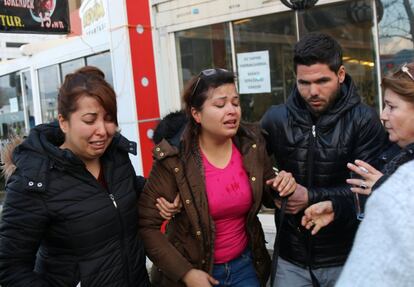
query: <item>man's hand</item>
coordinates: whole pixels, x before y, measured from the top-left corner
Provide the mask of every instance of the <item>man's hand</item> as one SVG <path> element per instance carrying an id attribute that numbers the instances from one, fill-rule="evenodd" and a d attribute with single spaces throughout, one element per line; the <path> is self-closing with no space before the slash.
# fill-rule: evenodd
<path id="1" fill-rule="evenodd" d="M 311 234 L 314 235 L 323 227 L 331 223 L 334 219 L 334 213 L 332 203 L 331 201 L 324 201 L 312 205 L 306 209 L 302 218 L 301 223 L 308 230 L 312 229 Z"/>
<path id="2" fill-rule="evenodd" d="M 294 193 L 288 198 L 288 200 L 286 208 L 286 213 L 289 214 L 296 214 L 307 207 L 308 205 L 308 189 L 303 186 L 299 184 L 296 184 L 296 189 Z M 279 208 L 281 207 L 281 203 L 280 199 L 276 199 L 275 202 L 276 206 Z"/>
<path id="3" fill-rule="evenodd" d="M 182 207 L 182 203 L 179 195 L 178 193 L 174 200 L 172 204 L 164 198 L 163 197 L 157 198 L 157 200 L 156 207 L 159 209 L 161 217 L 167 220 L 171 220 L 171 218 L 175 216 L 175 214 L 179 213 L 180 212 Z"/>
<path id="4" fill-rule="evenodd" d="M 182 280 L 185 284 L 188 287 L 210 287 L 214 285 L 218 285 L 220 283 L 219 282 L 207 273 L 201 270 L 197 269 L 191 269 L 191 270 L 187 272 L 184 276 Z"/>

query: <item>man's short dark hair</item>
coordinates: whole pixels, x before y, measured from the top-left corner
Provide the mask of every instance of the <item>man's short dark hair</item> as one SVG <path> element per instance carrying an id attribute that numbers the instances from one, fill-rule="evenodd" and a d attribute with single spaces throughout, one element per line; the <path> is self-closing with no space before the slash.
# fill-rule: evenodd
<path id="1" fill-rule="evenodd" d="M 322 33 L 311 33 L 304 36 L 295 44 L 294 51 L 294 63 L 295 73 L 297 70 L 297 65 L 304 65 L 308 66 L 319 63 L 322 64 L 327 64 L 332 71 L 336 73 L 342 65 L 342 48 L 336 40 L 330 36 Z"/>

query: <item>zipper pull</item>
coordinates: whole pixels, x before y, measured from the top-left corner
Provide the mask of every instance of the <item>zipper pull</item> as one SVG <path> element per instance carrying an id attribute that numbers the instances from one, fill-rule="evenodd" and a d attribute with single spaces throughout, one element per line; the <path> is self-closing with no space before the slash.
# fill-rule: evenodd
<path id="1" fill-rule="evenodd" d="M 312 133 L 313 137 L 316 137 L 316 127 L 314 124 L 312 127 Z"/>
<path id="2" fill-rule="evenodd" d="M 109 196 L 113 203 L 115 207 L 116 209 L 117 207 L 117 203 L 116 202 L 113 194 L 109 193 Z"/>

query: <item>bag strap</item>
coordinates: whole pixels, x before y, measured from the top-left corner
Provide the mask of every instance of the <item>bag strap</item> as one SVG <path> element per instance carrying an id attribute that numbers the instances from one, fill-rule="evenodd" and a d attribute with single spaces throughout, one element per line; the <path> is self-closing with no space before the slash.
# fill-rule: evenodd
<path id="1" fill-rule="evenodd" d="M 288 199 L 289 198 L 282 198 L 281 206 L 279 216 L 279 225 L 277 231 L 277 233 L 274 245 L 274 250 L 272 256 L 272 261 L 271 276 L 270 287 L 274 287 L 274 283 L 276 278 L 278 264 L 278 260 L 280 247 L 280 239 L 282 227 L 284 221 L 284 217 L 286 212 L 286 207 Z M 311 258 L 311 248 L 312 242 L 311 238 L 309 238 L 308 255 L 309 269 L 310 275 L 312 282 L 312 286 L 315 287 L 320 287 L 320 284 L 313 272 L 310 264 Z"/>
<path id="2" fill-rule="evenodd" d="M 280 245 L 280 236 L 284 219 L 285 212 L 288 199 L 287 197 L 283 197 L 281 201 L 281 206 L 279 216 L 279 224 L 277 229 L 276 240 L 275 238 L 274 248 L 272 256 L 271 281 L 270 286 L 273 287 L 277 271 L 279 253 Z"/>
<path id="3" fill-rule="evenodd" d="M 311 266 L 312 260 L 312 236 L 309 231 L 307 234 L 308 238 L 308 259 L 307 257 L 308 267 L 313 287 L 320 287 L 320 284 L 313 271 Z"/>

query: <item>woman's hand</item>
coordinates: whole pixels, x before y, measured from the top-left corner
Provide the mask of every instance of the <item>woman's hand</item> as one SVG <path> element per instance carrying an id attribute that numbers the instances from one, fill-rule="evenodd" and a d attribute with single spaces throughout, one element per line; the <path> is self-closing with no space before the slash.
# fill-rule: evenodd
<path id="1" fill-rule="evenodd" d="M 295 179 L 291 173 L 282 170 L 277 174 L 275 178 L 266 181 L 266 184 L 276 191 L 278 191 L 280 196 L 282 197 L 287 196 L 293 193 L 296 189 L 296 183 Z"/>
<path id="2" fill-rule="evenodd" d="M 172 204 L 164 198 L 163 197 L 157 198 L 157 200 L 156 207 L 159 209 L 161 217 L 167 220 L 171 220 L 176 214 L 180 212 L 182 207 L 182 203 L 179 195 L 178 193 L 174 200 Z"/>
<path id="3" fill-rule="evenodd" d="M 308 230 L 312 229 L 311 234 L 314 235 L 323 227 L 331 223 L 334 219 L 334 213 L 332 203 L 331 201 L 324 201 L 317 203 L 310 206 L 304 211 L 304 216 L 302 217 L 301 224 Z"/>
<path id="4" fill-rule="evenodd" d="M 219 282 L 207 273 L 201 270 L 197 269 L 191 269 L 191 270 L 187 272 L 184 276 L 182 280 L 185 284 L 188 287 L 210 287 L 214 285 L 218 285 L 220 283 Z"/>
<path id="5" fill-rule="evenodd" d="M 362 194 L 368 195 L 372 192 L 372 188 L 379 178 L 383 177 L 383 173 L 382 173 L 373 167 L 369 164 L 361 160 L 355 160 L 355 164 L 349 163 L 347 165 L 348 169 L 357 174 L 361 178 L 353 178 L 345 180 L 347 183 L 353 185 L 353 186 L 350 191 Z"/>

